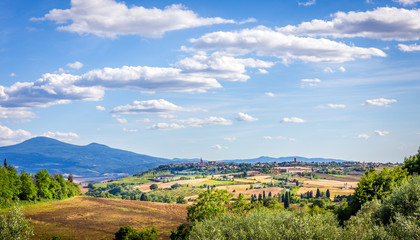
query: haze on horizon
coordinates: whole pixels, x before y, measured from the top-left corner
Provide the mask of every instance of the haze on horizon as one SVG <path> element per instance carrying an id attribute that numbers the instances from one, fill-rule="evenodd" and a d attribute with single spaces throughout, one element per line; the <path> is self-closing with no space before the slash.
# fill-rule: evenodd
<path id="1" fill-rule="evenodd" d="M 46 136 L 74 144 L 85 145 L 93 142 L 152 156 L 170 158 L 202 158 L 207 160 L 293 156 L 332 158 L 357 161 L 402 162 L 404 157 L 414 154 L 420 145 L 420 13 L 418 0 L 354 1 L 241 1 L 240 5 L 233 1 L 179 1 L 173 4 L 161 1 L 109 0 L 34 1 L 6 0 L 0 3 L 0 120 L 0 146 L 15 144 L 36 136 Z"/>

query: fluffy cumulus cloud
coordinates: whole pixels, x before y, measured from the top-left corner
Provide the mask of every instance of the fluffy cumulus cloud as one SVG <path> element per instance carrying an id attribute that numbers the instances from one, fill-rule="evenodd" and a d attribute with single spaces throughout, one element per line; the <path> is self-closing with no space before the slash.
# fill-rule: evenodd
<path id="1" fill-rule="evenodd" d="M 77 61 L 73 63 L 68 63 L 67 66 L 74 69 L 79 69 L 83 67 L 83 63 L 82 63 L 78 61 Z"/>
<path id="2" fill-rule="evenodd" d="M 393 103 L 397 102 L 397 100 L 393 99 L 377 98 L 379 99 L 375 99 L 367 100 L 365 101 L 364 105 L 371 106 L 382 106 L 386 107 Z"/>
<path id="3" fill-rule="evenodd" d="M 210 77 L 212 77 L 229 81 L 247 81 L 250 77 L 244 73 L 246 73 L 246 68 L 268 68 L 272 67 L 276 63 L 259 60 L 251 58 L 236 58 L 226 53 L 222 52 L 217 52 L 213 53 L 209 56 L 201 52 L 191 57 L 185 58 L 178 62 L 176 65 L 182 68 L 184 73 L 190 73 L 201 74 Z"/>
<path id="4" fill-rule="evenodd" d="M 152 130 L 165 130 L 178 129 L 185 128 L 185 126 L 174 123 L 156 123 L 158 124 L 153 124 L 152 126 L 147 128 L 147 129 Z"/>
<path id="5" fill-rule="evenodd" d="M 224 32 L 220 31 L 206 34 L 199 38 L 190 40 L 193 44 L 192 50 L 206 50 L 223 49 L 228 52 L 234 54 L 241 55 L 253 52 L 261 56 L 271 56 L 282 59 L 285 64 L 295 59 L 301 60 L 307 62 L 341 62 L 350 61 L 361 58 L 369 58 L 373 56 L 386 57 L 386 55 L 382 50 L 375 48 L 364 48 L 346 45 L 346 44 L 322 38 L 301 37 L 283 33 L 263 26 L 260 26 L 255 28 L 232 32 Z"/>
<path id="6" fill-rule="evenodd" d="M 365 139 L 365 140 L 369 138 L 369 135 L 367 134 L 357 134 L 359 135 L 355 138 L 361 139 Z"/>
<path id="7" fill-rule="evenodd" d="M 385 136 L 389 134 L 389 132 L 387 131 L 375 130 L 374 133 L 379 136 Z"/>
<path id="8" fill-rule="evenodd" d="M 408 45 L 402 44 L 398 44 L 398 47 L 400 51 L 407 52 L 420 51 L 420 45 L 414 44 Z"/>
<path id="9" fill-rule="evenodd" d="M 403 9 L 392 7 L 381 7 L 371 11 L 361 12 L 357 12 L 351 11 L 347 13 L 343 12 L 338 12 L 333 15 L 333 19 L 330 21 L 316 19 L 309 22 L 304 22 L 296 26 L 289 25 L 282 28 L 277 29 L 284 34 L 290 34 L 302 36 L 330 36 L 338 38 L 355 37 L 362 37 L 386 40 L 394 40 L 403 41 L 420 39 L 420 9 Z"/>
<path id="10" fill-rule="evenodd" d="M 253 117 L 245 113 L 239 112 L 237 118 L 236 116 L 236 120 L 241 121 L 251 122 L 256 121 L 259 119 L 254 117 Z"/>
<path id="11" fill-rule="evenodd" d="M 26 140 L 32 137 L 32 134 L 29 132 L 21 129 L 15 130 L 13 130 L 5 126 L 0 125 L 0 145 L 8 145 L 18 143 L 22 141 Z"/>
<path id="12" fill-rule="evenodd" d="M 69 103 L 74 100 L 85 101 L 98 101 L 102 99 L 106 89 L 132 89 L 147 92 L 163 91 L 184 92 L 204 92 L 209 89 L 220 88 L 222 87 L 215 78 L 196 73 L 183 73 L 182 69 L 176 68 L 165 68 L 134 66 L 124 66 L 120 68 L 107 68 L 91 70 L 82 75 L 75 75 L 64 73 L 57 74 L 47 73 L 34 82 L 18 82 L 9 87 L 0 86 L 0 106 L 7 107 L 44 107 L 56 104 L 60 104 Z"/>
<path id="13" fill-rule="evenodd" d="M 165 32 L 216 24 L 235 23 L 235 21 L 224 19 L 218 17 L 212 18 L 202 18 L 192 11 L 187 9 L 183 6 L 174 4 L 161 9 L 155 8 L 147 8 L 140 6 L 128 6 L 123 2 L 117 2 L 114 0 L 71 0 L 71 9 L 54 9 L 49 11 L 44 17 L 38 18 L 33 18 L 30 20 L 49 20 L 54 21 L 59 25 L 58 30 L 73 32 L 81 34 L 92 34 L 103 37 L 109 37 L 114 38 L 121 35 L 137 35 L 154 38 L 162 36 Z"/>
<path id="14" fill-rule="evenodd" d="M 5 108 L 0 106 L 0 118 L 34 118 L 36 117 L 35 113 L 31 112 L 24 108 Z"/>
<path id="15" fill-rule="evenodd" d="M 41 136 L 49 137 L 50 138 L 54 138 L 63 141 L 71 141 L 76 138 L 79 138 L 79 135 L 75 133 L 71 132 L 53 132 L 49 131 L 45 133 Z"/>
<path id="16" fill-rule="evenodd" d="M 107 109 L 105 107 L 98 105 L 97 107 L 96 105 L 96 110 L 100 111 L 104 111 Z"/>
<path id="17" fill-rule="evenodd" d="M 296 117 L 292 117 L 290 118 L 286 117 L 282 119 L 281 122 L 284 123 L 304 123 L 307 121 L 300 118 Z"/>
<path id="18" fill-rule="evenodd" d="M 405 6 L 415 5 L 417 2 L 420 2 L 420 0 L 394 0 L 392 1 L 397 2 Z"/>
<path id="19" fill-rule="evenodd" d="M 223 146 L 218 144 L 214 145 L 210 148 L 217 150 L 228 149 L 228 147 L 227 146 Z"/>
<path id="20" fill-rule="evenodd" d="M 275 97 L 275 94 L 271 92 L 266 92 L 265 95 L 271 97 Z"/>
<path id="21" fill-rule="evenodd" d="M 321 80 L 317 78 L 313 78 L 315 79 L 302 79 L 300 80 L 302 88 L 303 87 L 314 87 L 318 85 L 320 82 L 321 84 Z"/>
<path id="22" fill-rule="evenodd" d="M 181 107 L 174 104 L 163 99 L 158 100 L 136 101 L 133 102 L 133 104 L 128 104 L 123 106 L 119 106 L 115 107 L 112 111 L 114 113 L 126 114 L 149 113 L 158 113 L 175 112 L 188 111 L 186 112 L 198 111 L 202 109 L 190 109 Z"/>

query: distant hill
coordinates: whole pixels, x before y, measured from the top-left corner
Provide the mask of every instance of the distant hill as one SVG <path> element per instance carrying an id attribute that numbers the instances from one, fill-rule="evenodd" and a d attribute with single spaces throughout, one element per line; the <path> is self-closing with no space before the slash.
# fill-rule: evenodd
<path id="1" fill-rule="evenodd" d="M 160 165 L 170 163 L 175 161 L 168 159 L 139 154 L 133 152 L 116 149 L 96 143 L 92 143 L 85 146 L 80 146 L 66 143 L 53 139 L 45 137 L 37 137 L 12 146 L 0 147 L 0 157 L 8 159 L 9 164 L 16 166 L 18 169 L 23 169 L 28 172 L 34 173 L 45 168 L 51 173 L 55 172 L 60 174 L 71 173 L 76 177 L 91 178 L 103 177 L 106 178 L 115 178 L 119 176 L 141 172 Z"/>
<path id="2" fill-rule="evenodd" d="M 92 143 L 86 146 L 82 146 L 65 143 L 51 138 L 43 137 L 36 137 L 15 145 L 0 147 L 0 159 L 7 158 L 9 164 L 31 173 L 35 173 L 43 169 L 47 169 L 51 173 L 56 173 L 63 174 L 72 173 L 76 179 L 95 181 L 113 179 L 126 175 L 142 172 L 160 166 L 158 165 L 185 162 L 197 162 L 201 160 L 197 158 L 191 159 L 185 159 L 179 158 L 169 159 L 150 156 L 108 147 L 108 146 L 96 143 Z M 317 158 L 307 158 L 296 156 L 275 158 L 262 156 L 258 158 L 248 159 L 220 160 L 226 162 L 245 163 L 268 162 L 282 162 L 293 161 L 295 157 L 301 162 L 341 162 L 344 160 Z"/>

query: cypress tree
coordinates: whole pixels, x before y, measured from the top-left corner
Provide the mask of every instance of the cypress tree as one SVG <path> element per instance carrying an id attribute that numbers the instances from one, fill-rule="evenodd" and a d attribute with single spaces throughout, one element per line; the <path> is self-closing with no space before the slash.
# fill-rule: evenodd
<path id="1" fill-rule="evenodd" d="M 272 195 L 271 190 L 268 195 L 268 197 L 272 197 Z"/>
<path id="2" fill-rule="evenodd" d="M 289 194 L 290 193 L 286 192 L 284 198 L 284 207 L 285 209 L 289 208 Z"/>
<path id="3" fill-rule="evenodd" d="M 267 198 L 266 197 L 266 194 L 264 189 L 263 194 L 263 199 Z"/>
<path id="4" fill-rule="evenodd" d="M 330 198 L 330 192 L 328 188 L 326 192 L 326 196 L 329 200 Z"/>
<path id="5" fill-rule="evenodd" d="M 4 162 L 4 163 L 3 167 L 6 168 L 7 168 L 7 161 L 5 157 Z"/>
<path id="6" fill-rule="evenodd" d="M 319 188 L 317 188 L 317 190 L 315 198 L 319 198 L 321 195 Z"/>
<path id="7" fill-rule="evenodd" d="M 258 201 L 262 201 L 262 199 L 263 199 L 261 194 L 259 194 L 258 199 Z"/>

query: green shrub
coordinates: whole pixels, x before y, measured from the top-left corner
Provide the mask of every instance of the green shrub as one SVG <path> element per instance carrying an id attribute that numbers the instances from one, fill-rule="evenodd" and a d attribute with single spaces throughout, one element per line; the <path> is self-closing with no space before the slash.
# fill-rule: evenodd
<path id="1" fill-rule="evenodd" d="M 33 229 L 30 224 L 29 220 L 26 220 L 22 212 L 22 208 L 15 205 L 10 208 L 7 216 L 0 214 L 0 239 L 9 240 L 22 240 L 29 239 L 33 234 Z"/>

